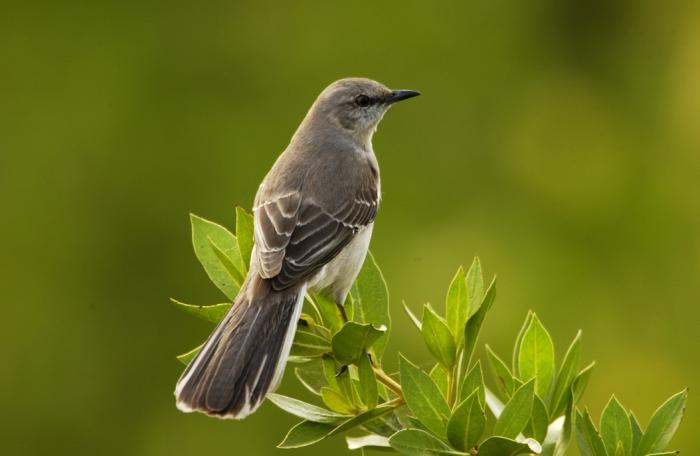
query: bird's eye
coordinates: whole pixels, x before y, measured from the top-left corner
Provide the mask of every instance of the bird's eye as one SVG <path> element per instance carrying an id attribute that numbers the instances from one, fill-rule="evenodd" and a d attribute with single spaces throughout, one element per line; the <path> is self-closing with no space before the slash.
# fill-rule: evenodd
<path id="1" fill-rule="evenodd" d="M 369 97 L 365 95 L 361 94 L 362 95 L 358 95 L 355 99 L 355 104 L 360 107 L 365 107 L 369 106 L 371 101 Z"/>

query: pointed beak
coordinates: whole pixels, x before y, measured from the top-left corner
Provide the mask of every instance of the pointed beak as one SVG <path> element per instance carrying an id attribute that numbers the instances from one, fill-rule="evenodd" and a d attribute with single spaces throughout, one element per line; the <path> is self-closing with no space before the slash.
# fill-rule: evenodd
<path id="1" fill-rule="evenodd" d="M 415 97 L 421 94 L 420 92 L 412 90 L 393 90 L 391 95 L 388 101 L 391 104 L 400 101 Z"/>

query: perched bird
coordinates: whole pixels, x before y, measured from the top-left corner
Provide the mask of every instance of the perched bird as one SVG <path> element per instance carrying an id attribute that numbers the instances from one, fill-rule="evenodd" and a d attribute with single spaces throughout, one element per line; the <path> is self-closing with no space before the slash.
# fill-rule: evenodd
<path id="1" fill-rule="evenodd" d="M 285 150 L 278 158 L 260 186 L 254 202 L 254 244 L 249 273 L 232 307 L 210 336 L 199 353 L 190 363 L 178 381 L 175 392 L 178 408 L 186 412 L 197 411 L 221 418 L 242 419 L 257 409 L 267 393 L 275 390 L 281 381 L 307 290 L 324 292 L 342 306 L 364 262 L 380 200 L 380 178 L 378 164 L 372 146 L 372 138 L 382 117 L 393 103 L 420 95 L 413 90 L 391 90 L 376 81 L 362 78 L 349 78 L 335 81 L 318 96 Z"/>

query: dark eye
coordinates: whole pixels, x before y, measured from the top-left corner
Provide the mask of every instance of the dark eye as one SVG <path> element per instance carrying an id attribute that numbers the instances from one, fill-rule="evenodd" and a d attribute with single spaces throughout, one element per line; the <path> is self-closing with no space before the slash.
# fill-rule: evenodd
<path id="1" fill-rule="evenodd" d="M 361 107 L 365 107 L 369 106 L 371 101 L 369 97 L 365 95 L 362 94 L 355 97 L 355 103 L 356 105 Z"/>

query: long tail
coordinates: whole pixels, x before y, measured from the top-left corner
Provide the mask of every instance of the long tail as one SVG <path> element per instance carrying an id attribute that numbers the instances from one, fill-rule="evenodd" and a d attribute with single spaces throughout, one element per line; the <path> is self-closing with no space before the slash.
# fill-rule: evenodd
<path id="1" fill-rule="evenodd" d="M 242 419 L 257 409 L 267 393 L 276 389 L 281 381 L 294 336 L 305 293 L 305 286 L 296 287 L 281 291 L 273 291 L 265 280 L 254 276 L 245 283 L 231 309 L 210 336 L 201 350 L 184 371 L 176 386 L 177 407 L 184 412 L 198 411 L 221 418 Z"/>

